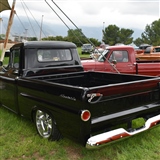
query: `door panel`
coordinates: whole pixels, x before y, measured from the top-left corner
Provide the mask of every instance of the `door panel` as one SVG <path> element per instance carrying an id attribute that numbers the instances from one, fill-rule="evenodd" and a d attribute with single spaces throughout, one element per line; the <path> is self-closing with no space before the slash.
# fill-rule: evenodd
<path id="1" fill-rule="evenodd" d="M 20 53 L 20 49 L 19 47 L 17 48 L 13 48 L 10 53 L 10 59 L 8 64 L 6 68 L 2 67 L 0 71 L 0 100 L 2 104 L 2 105 L 6 107 L 14 112 L 18 113 L 17 96 L 17 82 L 19 74 L 19 61 Z"/>
<path id="2" fill-rule="evenodd" d="M 116 50 L 118 51 L 113 51 L 110 56 L 109 59 L 109 60 L 116 69 L 121 73 L 131 74 L 135 74 L 136 68 L 134 67 L 137 67 L 133 64 L 131 62 L 129 58 L 129 55 L 127 51 L 123 50 Z M 116 71 L 112 66 L 111 71 L 112 72 L 116 72 Z M 113 65 L 112 61 L 114 61 L 117 63 Z M 109 66 L 109 63 L 108 64 Z"/>
<path id="3" fill-rule="evenodd" d="M 1 86 L 0 87 L 1 101 L 2 105 L 3 105 L 13 111 L 17 113 L 18 112 L 17 108 L 16 99 L 17 95 L 16 94 L 16 86 L 15 82 L 16 82 L 15 78 L 13 78 L 6 76 L 1 76 L 0 78 L 0 82 Z"/>

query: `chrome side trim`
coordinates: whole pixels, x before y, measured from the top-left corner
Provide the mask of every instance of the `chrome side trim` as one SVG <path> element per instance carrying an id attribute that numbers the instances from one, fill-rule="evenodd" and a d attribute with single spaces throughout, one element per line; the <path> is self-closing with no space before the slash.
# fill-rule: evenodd
<path id="1" fill-rule="evenodd" d="M 123 128 L 116 129 L 111 131 L 100 134 L 94 136 L 89 138 L 86 144 L 86 148 L 90 148 L 105 144 L 111 142 L 127 137 L 132 136 L 139 133 L 147 130 L 159 124 L 160 124 L 160 114 L 158 115 L 148 119 L 142 127 L 138 129 L 136 129 L 130 132 L 127 131 Z"/>

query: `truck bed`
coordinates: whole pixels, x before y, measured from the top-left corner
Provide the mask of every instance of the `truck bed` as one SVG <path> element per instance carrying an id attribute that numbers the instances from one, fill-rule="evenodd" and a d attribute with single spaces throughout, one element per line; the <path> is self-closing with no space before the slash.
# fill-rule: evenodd
<path id="1" fill-rule="evenodd" d="M 150 76 L 143 76 L 135 75 L 121 74 L 107 73 L 97 72 L 93 72 L 89 71 L 91 72 L 79 72 L 75 73 L 59 74 L 54 75 L 38 76 L 34 76 L 29 78 L 40 80 L 43 81 L 58 83 L 63 84 L 80 87 L 100 87 L 100 86 L 117 84 L 120 85 L 120 83 L 135 83 L 137 81 L 147 81 L 153 79 L 158 79 L 158 76 L 157 78 Z"/>
<path id="2" fill-rule="evenodd" d="M 68 110 L 73 110 L 81 108 L 87 108 L 90 112 L 92 116 L 90 124 L 90 128 L 84 128 L 88 133 L 93 135 L 98 132 L 103 132 L 106 130 L 110 130 L 114 129 L 117 125 L 124 124 L 128 127 L 127 130 L 132 128 L 131 124 L 133 119 L 142 118 L 147 119 L 154 116 L 160 114 L 160 99 L 159 95 L 160 89 L 160 77 L 143 76 L 137 75 L 120 74 L 97 72 L 76 72 L 78 73 L 59 74 L 55 75 L 28 77 L 40 82 L 45 82 L 45 84 L 52 85 L 52 91 L 48 91 L 51 93 L 53 92 L 58 96 L 56 97 L 62 96 L 62 98 L 66 98 L 75 101 L 79 102 L 76 107 L 73 102 L 71 106 L 66 106 Z M 62 99 L 58 101 L 58 97 L 57 102 L 64 103 Z M 66 105 L 70 103 L 71 102 L 65 102 Z M 51 100 L 55 102 L 57 99 Z"/>
<path id="3" fill-rule="evenodd" d="M 93 118 L 101 116 L 108 115 L 124 111 L 128 111 L 128 113 L 122 113 L 125 114 L 130 114 L 134 111 L 131 110 L 142 106 L 146 109 L 148 104 L 155 103 L 160 103 L 159 95 L 160 81 L 160 77 L 142 76 L 136 75 L 120 74 L 97 72 L 79 72 L 75 73 L 61 74 L 54 75 L 42 76 L 28 77 L 35 80 L 42 84 L 41 82 L 45 82 L 44 84 L 50 86 L 52 85 L 52 91 L 49 92 L 55 92 L 55 90 L 57 95 L 61 95 L 64 94 L 70 97 L 74 97 L 77 100 L 88 103 L 94 105 L 90 109 Z M 141 109 L 135 110 L 139 114 Z M 97 106 L 99 113 L 96 112 Z M 110 118 L 113 119 L 112 115 Z M 160 106 L 156 104 L 155 106 Z M 146 110 L 149 111 L 149 109 Z"/>

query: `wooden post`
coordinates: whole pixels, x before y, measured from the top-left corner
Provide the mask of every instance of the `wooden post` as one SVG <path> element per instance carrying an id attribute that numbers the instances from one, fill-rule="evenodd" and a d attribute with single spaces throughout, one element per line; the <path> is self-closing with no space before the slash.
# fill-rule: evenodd
<path id="1" fill-rule="evenodd" d="M 11 11 L 9 19 L 6 33 L 4 42 L 3 51 L 2 52 L 0 61 L 3 61 L 4 59 L 6 49 L 8 41 L 9 35 L 13 20 L 15 12 L 14 10 L 15 6 L 16 0 L 13 0 Z"/>

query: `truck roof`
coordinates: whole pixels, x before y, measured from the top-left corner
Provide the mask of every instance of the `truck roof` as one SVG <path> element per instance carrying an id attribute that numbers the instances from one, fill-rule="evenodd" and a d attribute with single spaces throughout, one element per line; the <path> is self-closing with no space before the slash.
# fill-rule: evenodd
<path id="1" fill-rule="evenodd" d="M 71 42 L 59 41 L 27 41 L 29 42 L 19 43 L 15 45 L 14 46 L 14 47 L 23 45 L 25 49 L 26 48 L 59 48 L 63 49 L 68 48 L 76 48 L 76 45 L 75 44 Z"/>
<path id="2" fill-rule="evenodd" d="M 122 45 L 118 46 L 107 46 L 106 49 L 122 49 L 126 48 L 130 49 L 134 49 L 132 46 Z"/>

